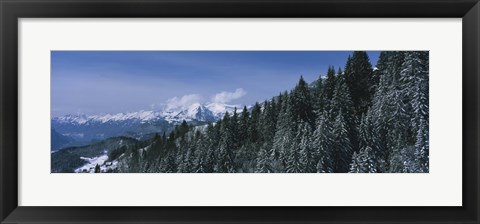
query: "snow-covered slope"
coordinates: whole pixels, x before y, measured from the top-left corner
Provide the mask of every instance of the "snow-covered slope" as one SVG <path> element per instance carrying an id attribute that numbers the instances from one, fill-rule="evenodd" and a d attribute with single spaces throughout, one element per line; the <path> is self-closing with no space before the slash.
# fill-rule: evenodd
<path id="1" fill-rule="evenodd" d="M 237 108 L 237 112 L 241 110 L 243 108 L 238 105 L 232 105 L 217 103 L 211 103 L 207 105 L 206 106 L 213 114 L 217 119 L 219 119 L 227 112 L 231 115 L 235 109 L 236 108 Z"/>
<path id="2" fill-rule="evenodd" d="M 182 108 L 174 110 L 165 110 L 162 114 L 165 120 L 171 123 L 178 123 L 183 121 L 184 120 L 188 122 L 193 121 L 211 122 L 215 121 L 219 117 L 217 117 L 206 107 L 205 106 L 198 103 L 194 103 L 186 108 Z"/>

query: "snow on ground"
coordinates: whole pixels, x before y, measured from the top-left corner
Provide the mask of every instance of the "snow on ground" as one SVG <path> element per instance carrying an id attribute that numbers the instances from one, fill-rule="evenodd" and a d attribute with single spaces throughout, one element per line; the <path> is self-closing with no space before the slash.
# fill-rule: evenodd
<path id="1" fill-rule="evenodd" d="M 96 165 L 98 164 L 100 166 L 104 165 L 105 161 L 108 159 L 108 155 L 102 155 L 102 156 L 90 158 L 86 157 L 79 157 L 82 159 L 86 161 L 88 161 L 88 163 L 81 167 L 76 169 L 75 172 L 81 172 L 85 170 L 90 173 L 93 173 Z"/>

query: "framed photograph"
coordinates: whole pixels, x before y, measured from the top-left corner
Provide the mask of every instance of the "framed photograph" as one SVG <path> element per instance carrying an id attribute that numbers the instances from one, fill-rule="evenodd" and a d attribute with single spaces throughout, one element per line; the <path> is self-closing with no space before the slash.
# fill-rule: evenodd
<path id="1" fill-rule="evenodd" d="M 0 2 L 1 28 L 0 197 L 0 223 L 351 223 L 479 223 L 478 99 L 480 6 L 477 0 L 455 1 L 342 1 L 317 0 L 311 1 L 182 1 L 93 1 L 87 0 L 37 1 L 4 1 Z"/>

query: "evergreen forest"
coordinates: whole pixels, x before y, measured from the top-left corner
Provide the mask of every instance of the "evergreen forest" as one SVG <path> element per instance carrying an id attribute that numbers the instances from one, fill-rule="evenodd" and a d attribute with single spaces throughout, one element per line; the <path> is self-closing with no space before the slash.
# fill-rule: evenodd
<path id="1" fill-rule="evenodd" d="M 372 66 L 366 52 L 356 51 L 348 59 L 343 68 L 329 67 L 325 74 L 312 83 L 308 83 L 300 76 L 297 84 L 291 90 L 282 92 L 268 100 L 256 103 L 250 107 L 237 108 L 233 113 L 226 113 L 220 120 L 199 126 L 191 125 L 184 121 L 168 133 L 158 133 L 151 139 L 122 146 L 109 151 L 109 161 L 117 161 L 118 167 L 108 172 L 135 173 L 149 172 L 156 173 L 410 173 L 429 173 L 429 51 L 385 51 L 381 53 L 377 64 Z M 100 168 L 95 166 L 95 171 L 100 172 Z"/>

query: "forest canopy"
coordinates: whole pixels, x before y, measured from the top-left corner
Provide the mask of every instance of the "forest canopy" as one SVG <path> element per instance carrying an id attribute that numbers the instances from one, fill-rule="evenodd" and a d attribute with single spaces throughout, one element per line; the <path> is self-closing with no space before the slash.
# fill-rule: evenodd
<path id="1" fill-rule="evenodd" d="M 266 101 L 254 104 L 252 108 L 239 108 L 231 114 L 227 112 L 221 120 L 202 127 L 191 126 L 184 122 L 168 135 L 157 135 L 151 140 L 149 145 L 139 150 L 135 147 L 128 149 L 123 157 L 123 165 L 118 168 L 117 172 L 208 173 L 214 172 L 225 173 L 345 173 L 349 172 L 372 173 L 414 173 L 429 172 L 429 53 L 425 51 L 383 51 L 375 68 L 371 66 L 367 53 L 358 51 L 349 57 L 343 69 L 329 67 L 326 75 L 309 84 L 301 76 L 295 87 L 290 91 L 286 91 Z"/>

